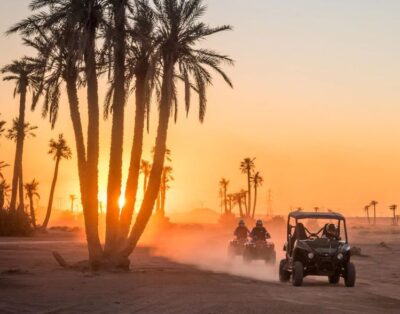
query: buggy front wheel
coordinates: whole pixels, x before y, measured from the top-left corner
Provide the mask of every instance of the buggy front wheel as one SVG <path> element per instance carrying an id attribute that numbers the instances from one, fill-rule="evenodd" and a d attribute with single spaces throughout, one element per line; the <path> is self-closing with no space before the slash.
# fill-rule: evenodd
<path id="1" fill-rule="evenodd" d="M 345 285 L 347 287 L 354 287 L 356 280 L 356 269 L 354 264 L 350 262 L 349 262 L 346 267 L 345 270 L 345 277 L 344 275 Z"/>
<path id="2" fill-rule="evenodd" d="M 292 277 L 292 282 L 293 286 L 301 286 L 303 282 L 303 277 L 304 269 L 303 265 L 300 261 L 296 261 L 293 266 Z"/>

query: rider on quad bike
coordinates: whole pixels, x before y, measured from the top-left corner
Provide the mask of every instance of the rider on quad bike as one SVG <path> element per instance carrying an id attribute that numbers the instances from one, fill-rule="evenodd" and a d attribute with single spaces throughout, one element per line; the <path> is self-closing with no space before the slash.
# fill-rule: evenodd
<path id="1" fill-rule="evenodd" d="M 240 220 L 237 227 L 234 232 L 234 236 L 235 236 L 237 240 L 247 240 L 247 238 L 250 232 L 248 228 L 246 226 L 244 220 Z"/>
<path id="2" fill-rule="evenodd" d="M 253 241 L 266 241 L 266 240 L 271 238 L 270 234 L 268 232 L 264 226 L 262 220 L 257 220 L 256 225 L 252 230 L 250 234 L 251 237 Z"/>

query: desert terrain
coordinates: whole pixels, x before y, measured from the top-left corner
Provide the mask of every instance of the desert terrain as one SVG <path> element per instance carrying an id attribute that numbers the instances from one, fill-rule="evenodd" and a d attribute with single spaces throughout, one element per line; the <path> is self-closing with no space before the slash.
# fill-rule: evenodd
<path id="1" fill-rule="evenodd" d="M 382 226 L 374 228 L 363 226 L 349 227 L 351 244 L 362 249 L 362 256 L 353 256 L 358 276 L 355 288 L 345 288 L 342 281 L 339 285 L 329 285 L 325 278 L 306 278 L 303 287 L 297 288 L 279 283 L 277 266 L 267 266 L 260 261 L 245 266 L 239 257 L 234 261 L 227 260 L 226 246 L 231 236 L 229 230 L 221 230 L 215 226 L 175 226 L 163 232 L 149 236 L 132 255 L 132 272 L 100 273 L 62 269 L 53 258 L 50 252 L 58 251 L 71 263 L 84 260 L 87 253 L 85 244 L 80 234 L 53 231 L 33 238 L 0 238 L 0 313 L 7 313 L 267 313 L 313 313 L 398 313 L 400 306 L 400 229 Z M 275 230 L 272 235 L 276 245 L 278 256 L 282 256 L 283 233 Z"/>

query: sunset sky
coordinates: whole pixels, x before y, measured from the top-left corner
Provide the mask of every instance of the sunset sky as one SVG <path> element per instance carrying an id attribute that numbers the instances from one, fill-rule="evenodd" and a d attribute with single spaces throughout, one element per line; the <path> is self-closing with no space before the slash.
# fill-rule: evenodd
<path id="1" fill-rule="evenodd" d="M 203 206 L 219 210 L 218 182 L 222 176 L 231 181 L 229 189 L 232 193 L 246 187 L 246 178 L 239 170 L 240 161 L 245 157 L 256 157 L 256 164 L 265 181 L 260 193 L 259 211 L 265 211 L 268 188 L 272 190 L 274 213 L 285 213 L 292 207 L 311 208 L 315 206 L 332 208 L 353 215 L 363 215 L 363 206 L 375 198 L 379 203 L 377 213 L 390 216 L 389 205 L 400 201 L 400 1 L 354 0 L 307 0 L 303 1 L 265 0 L 208 0 L 206 19 L 211 25 L 232 24 L 234 31 L 216 36 L 203 45 L 230 55 L 236 62 L 235 67 L 227 68 L 235 86 L 232 91 L 218 78 L 208 94 L 208 108 L 205 124 L 197 122 L 197 108 L 194 102 L 190 116 L 187 120 L 182 106 L 178 124 L 172 126 L 169 135 L 169 147 L 172 151 L 172 163 L 175 179 L 168 194 L 167 207 L 170 212 L 184 211 Z M 52 131 L 48 122 L 41 119 L 41 110 L 27 113 L 27 121 L 38 126 L 37 137 L 26 141 L 24 157 L 24 181 L 35 178 L 40 182 L 41 206 L 47 202 L 54 164 L 47 152 L 49 140 L 62 131 L 75 151 L 74 139 L 65 97 L 56 128 Z M 68 194 L 79 194 L 76 164 L 74 160 L 62 162 L 55 200 L 55 206 L 69 207 Z M 28 15 L 28 0 L 0 1 L 0 30 L 3 34 L 11 25 Z M 0 36 L 0 65 L 31 52 L 21 45 L 20 37 L 15 36 Z M 9 122 L 18 113 L 18 99 L 13 100 L 13 83 L 0 82 L 0 116 Z M 100 163 L 100 189 L 102 196 L 106 190 L 110 131 L 110 123 L 102 121 L 102 147 Z M 127 104 L 126 129 L 124 153 L 126 167 L 129 159 L 134 117 L 133 98 Z M 0 141 L 0 159 L 13 164 L 15 145 L 2 137 Z M 145 158 L 149 160 L 157 122 L 154 104 L 151 133 L 146 136 Z M 104 98 L 105 83 L 103 78 L 102 85 L 101 106 Z M 11 167 L 4 172 L 11 181 Z M 81 90 L 81 98 L 84 103 L 85 90 Z"/>

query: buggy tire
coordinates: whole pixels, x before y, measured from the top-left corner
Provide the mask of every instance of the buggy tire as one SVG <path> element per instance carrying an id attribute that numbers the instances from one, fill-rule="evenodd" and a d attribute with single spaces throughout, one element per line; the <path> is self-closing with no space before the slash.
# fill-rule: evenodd
<path id="1" fill-rule="evenodd" d="M 335 275 L 328 276 L 329 282 L 331 284 L 338 284 L 340 280 L 340 274 L 333 274 Z"/>
<path id="2" fill-rule="evenodd" d="M 280 282 L 287 282 L 291 279 L 290 278 L 291 273 L 288 271 L 284 269 L 286 263 L 286 259 L 282 259 L 280 262 L 279 267 L 279 278 Z"/>
<path id="3" fill-rule="evenodd" d="M 345 274 L 344 279 L 346 288 L 347 287 L 353 287 L 355 286 L 356 278 L 356 269 L 354 264 L 350 262 L 348 262 L 346 267 L 345 270 Z"/>
<path id="4" fill-rule="evenodd" d="M 303 265 L 300 261 L 296 261 L 293 266 L 292 277 L 292 285 L 298 287 L 302 285 L 303 281 L 303 276 L 304 278 L 303 272 L 304 274 L 304 269 Z"/>

